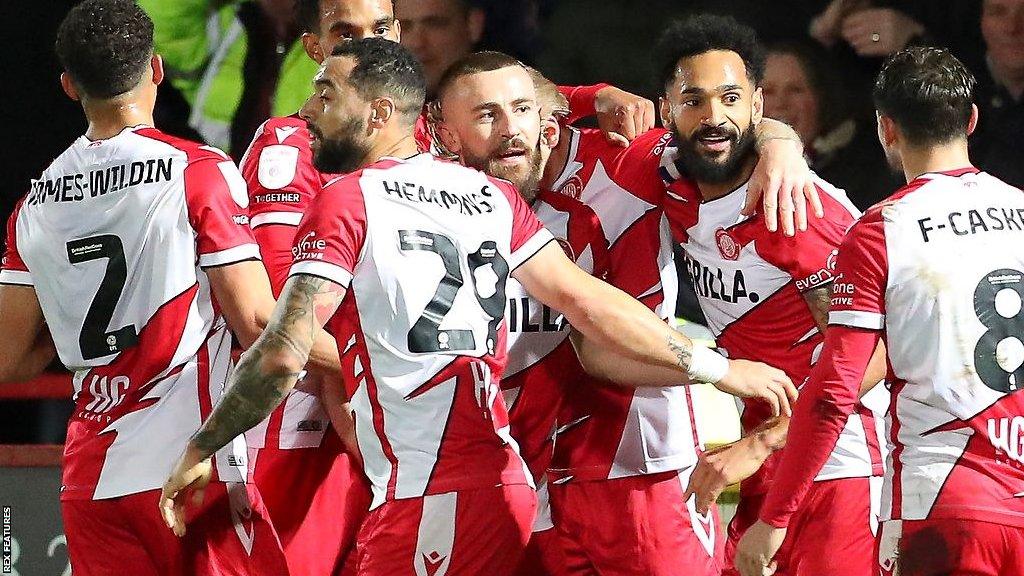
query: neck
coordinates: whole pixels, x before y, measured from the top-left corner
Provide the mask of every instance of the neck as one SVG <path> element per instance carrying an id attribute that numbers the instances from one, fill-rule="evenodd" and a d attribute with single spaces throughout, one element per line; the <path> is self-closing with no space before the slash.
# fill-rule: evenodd
<path id="1" fill-rule="evenodd" d="M 737 189 L 745 182 L 749 180 L 756 164 L 757 156 L 752 153 L 749 158 L 743 163 L 741 168 L 734 177 L 726 181 L 717 183 L 712 183 L 697 181 L 698 188 L 704 201 L 710 201 L 724 196 Z"/>
<path id="2" fill-rule="evenodd" d="M 122 132 L 125 128 L 140 125 L 153 125 L 153 104 L 136 97 L 119 97 L 112 100 L 90 102 L 84 99 L 83 106 L 89 124 L 85 135 L 92 140 L 101 140 L 110 138 Z"/>
<path id="3" fill-rule="evenodd" d="M 964 138 L 950 143 L 937 146 L 921 148 L 904 147 L 900 152 L 904 172 L 908 183 L 926 173 L 943 172 L 967 167 L 972 165 L 968 154 L 967 142 Z"/>
<path id="4" fill-rule="evenodd" d="M 1024 69 L 1012 70 L 1001 69 L 993 63 L 990 67 L 993 78 L 998 84 L 1007 90 L 1015 101 L 1020 101 L 1024 93 Z"/>
<path id="5" fill-rule="evenodd" d="M 373 163 L 384 157 L 407 158 L 414 156 L 419 152 L 415 138 L 411 130 L 407 133 L 404 133 L 395 137 L 385 139 L 378 145 L 374 145 L 371 150 L 369 157 Z"/>
<path id="6" fill-rule="evenodd" d="M 541 180 L 539 184 L 541 190 L 551 190 L 556 180 L 563 172 L 569 160 L 570 146 L 571 147 L 568 128 L 563 131 L 563 137 L 559 138 L 558 144 L 552 150 L 549 158 L 546 163 Z"/>

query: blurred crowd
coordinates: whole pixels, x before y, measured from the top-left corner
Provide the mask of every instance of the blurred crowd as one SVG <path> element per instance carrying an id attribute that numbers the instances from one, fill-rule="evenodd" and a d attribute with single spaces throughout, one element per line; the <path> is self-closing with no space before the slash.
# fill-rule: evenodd
<path id="1" fill-rule="evenodd" d="M 979 167 L 1012 184 L 1024 188 L 1024 22 L 1024 0 L 520 0 L 395 0 L 395 13 L 401 25 L 401 40 L 420 58 L 433 85 L 450 63 L 476 48 L 509 52 L 563 85 L 611 84 L 643 96 L 657 93 L 649 54 L 662 28 L 673 18 L 699 12 L 725 13 L 753 27 L 770 49 L 764 84 L 766 115 L 789 122 L 801 136 L 813 170 L 841 189 L 863 210 L 898 189 L 900 178 L 890 172 L 877 139 L 870 93 L 872 80 L 883 57 L 911 44 L 946 46 L 973 70 L 979 81 L 980 124 L 971 139 L 971 155 Z M 309 95 L 316 66 L 303 49 L 302 32 L 342 35 L 359 33 L 343 29 L 318 30 L 320 19 L 311 9 L 329 10 L 335 0 L 138 0 L 155 21 L 157 50 L 164 58 L 169 80 L 160 93 L 156 123 L 165 131 L 205 141 L 229 151 L 237 161 L 260 124 L 269 117 L 294 114 Z M 15 51 L 7 51 L 8 67 L 23 89 L 7 95 L 8 131 L 18 143 L 6 154 L 8 179 L 0 190 L 0 215 L 3 219 L 34 177 L 84 128 L 75 104 L 60 96 L 52 40 L 57 23 L 74 1 L 27 4 L 10 39 L 41 58 L 32 60 Z M 52 440 L 60 425 L 49 431 L 20 426 L 24 438 L 0 429 L 0 441 Z M 30 411 L 0 407 L 33 422 Z"/>

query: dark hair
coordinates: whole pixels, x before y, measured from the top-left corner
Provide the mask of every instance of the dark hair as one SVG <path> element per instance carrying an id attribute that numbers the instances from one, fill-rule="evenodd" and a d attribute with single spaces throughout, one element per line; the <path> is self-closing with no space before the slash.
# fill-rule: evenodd
<path id="1" fill-rule="evenodd" d="M 319 33 L 320 27 L 320 0 L 294 0 L 293 11 L 295 21 L 299 26 L 302 32 L 311 33 Z"/>
<path id="2" fill-rule="evenodd" d="M 153 23 L 146 13 L 132 0 L 86 0 L 69 11 L 58 29 L 55 50 L 61 64 L 84 95 L 101 99 L 109 99 L 134 89 L 139 83 L 153 54 Z"/>
<path id="3" fill-rule="evenodd" d="M 370 37 L 340 44 L 333 49 L 332 56 L 351 57 L 357 62 L 348 79 L 348 84 L 355 88 L 363 98 L 368 100 L 384 96 L 393 97 L 400 112 L 408 117 L 415 118 L 422 112 L 426 91 L 426 84 L 422 65 L 409 50 L 398 43 L 379 37 Z"/>
<path id="4" fill-rule="evenodd" d="M 771 44 L 767 49 L 767 56 L 776 55 L 788 55 L 796 59 L 818 101 L 818 109 L 817 120 L 822 133 L 826 133 L 851 117 L 850 104 L 847 96 L 848 92 L 839 73 L 839 68 L 831 54 L 819 45 L 810 41 L 796 40 Z"/>
<path id="5" fill-rule="evenodd" d="M 520 67 L 528 73 L 527 67 L 517 59 L 504 53 L 493 51 L 481 51 L 467 54 L 449 66 L 439 80 L 436 92 L 439 101 L 444 94 L 458 79 L 479 73 L 493 71 L 511 67 Z"/>
<path id="6" fill-rule="evenodd" d="M 947 50 L 933 47 L 910 47 L 895 53 L 884 62 L 873 89 L 873 99 L 879 113 L 890 118 L 897 124 L 909 143 L 918 146 L 947 143 L 959 138 L 964 138 L 970 120 L 976 80 L 969 70 Z"/>
<path id="7" fill-rule="evenodd" d="M 667 87 L 675 77 L 679 60 L 716 50 L 736 52 L 744 62 L 747 76 L 755 86 L 760 86 L 763 79 L 765 63 L 765 55 L 753 29 L 740 23 L 732 17 L 708 14 L 702 14 L 674 21 L 668 26 L 659 39 L 657 50 L 660 87 Z"/>

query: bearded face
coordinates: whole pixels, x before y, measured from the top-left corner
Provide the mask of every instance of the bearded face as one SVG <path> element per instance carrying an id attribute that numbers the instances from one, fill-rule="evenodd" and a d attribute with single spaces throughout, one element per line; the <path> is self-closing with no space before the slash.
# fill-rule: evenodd
<path id="1" fill-rule="evenodd" d="M 312 123 L 306 123 L 312 137 L 311 146 L 313 153 L 314 166 L 323 173 L 342 174 L 352 172 L 361 167 L 370 153 L 370 144 L 366 136 L 366 127 L 361 118 L 349 118 L 340 122 L 337 128 L 328 134 L 324 133 L 322 128 Z"/>
<path id="2" fill-rule="evenodd" d="M 531 201 L 536 196 L 544 168 L 545 158 L 540 140 L 533 146 L 528 146 L 524 139 L 518 137 L 502 143 L 494 149 L 484 154 L 475 154 L 469 150 L 464 150 L 462 156 L 464 164 L 482 171 L 491 176 L 507 180 L 514 184 L 527 201 Z"/>
<path id="3" fill-rule="evenodd" d="M 755 136 L 753 124 L 748 124 L 741 133 L 734 126 L 702 126 L 689 135 L 682 135 L 674 123 L 670 127 L 678 146 L 679 158 L 688 175 L 700 182 L 715 184 L 729 182 L 737 176 L 754 151 Z"/>

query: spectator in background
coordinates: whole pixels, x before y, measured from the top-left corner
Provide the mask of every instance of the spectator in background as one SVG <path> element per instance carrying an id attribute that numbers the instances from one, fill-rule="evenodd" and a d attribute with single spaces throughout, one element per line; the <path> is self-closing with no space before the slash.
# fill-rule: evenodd
<path id="1" fill-rule="evenodd" d="M 439 80 L 450 65 L 472 51 L 482 38 L 486 20 L 485 11 L 470 0 L 417 0 L 396 3 L 394 9 L 402 31 L 401 41 L 420 61 L 423 65 L 427 83 L 428 99 L 433 97 Z"/>
<path id="2" fill-rule="evenodd" d="M 976 102 L 980 110 L 978 127 L 971 140 L 971 155 L 977 166 L 1016 187 L 1024 187 L 1024 92 L 1024 0 L 985 0 L 981 24 L 981 28 L 987 48 L 987 67 L 975 70 L 979 83 Z"/>
<path id="3" fill-rule="evenodd" d="M 899 183 L 888 167 L 872 126 L 853 117 L 847 99 L 848 93 L 833 59 L 823 49 L 808 42 L 785 42 L 769 47 L 765 71 L 764 86 L 765 115 L 789 123 L 797 132 L 805 145 L 805 151 L 812 169 L 825 180 L 845 190 L 852 201 L 862 210 L 881 200 L 893 189 L 899 187 Z"/>
<path id="4" fill-rule="evenodd" d="M 759 37 L 767 42 L 793 38 L 806 34 L 807 23 L 818 7 L 820 0 L 789 0 L 793 5 L 780 10 L 779 3 L 760 0 L 620 0 L 613 2 L 596 2 L 592 0 L 550 0 L 540 2 L 539 6 L 546 17 L 542 24 L 544 47 L 538 59 L 538 67 L 548 76 L 569 84 L 588 84 L 600 81 L 608 82 L 630 92 L 653 97 L 663 90 L 651 81 L 658 76 L 651 62 L 651 45 L 669 21 L 698 13 L 711 13 L 731 16 L 755 29 Z"/>
<path id="5" fill-rule="evenodd" d="M 978 30 L 982 0 L 941 0 L 803 0 L 804 7 L 817 8 L 817 13 L 810 20 L 808 32 L 813 39 L 836 54 L 841 65 L 850 76 L 856 92 L 863 94 L 859 111 L 866 116 L 874 116 L 868 95 L 883 58 L 909 45 L 945 46 L 969 67 L 976 69 L 983 63 L 981 35 Z"/>

